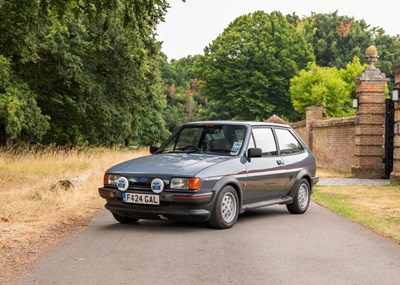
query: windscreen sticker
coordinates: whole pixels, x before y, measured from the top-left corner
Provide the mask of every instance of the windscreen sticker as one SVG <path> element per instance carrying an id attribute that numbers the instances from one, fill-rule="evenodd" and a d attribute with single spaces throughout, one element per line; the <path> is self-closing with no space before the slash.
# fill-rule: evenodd
<path id="1" fill-rule="evenodd" d="M 237 155 L 241 147 L 242 143 L 240 142 L 235 142 L 232 148 L 231 149 L 231 155 Z"/>

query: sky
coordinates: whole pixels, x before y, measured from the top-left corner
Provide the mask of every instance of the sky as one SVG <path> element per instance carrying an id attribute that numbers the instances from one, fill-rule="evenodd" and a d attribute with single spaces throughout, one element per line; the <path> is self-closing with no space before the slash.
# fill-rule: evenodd
<path id="1" fill-rule="evenodd" d="M 326 0 L 186 0 L 186 3 L 181 0 L 169 0 L 171 8 L 169 9 L 164 22 L 160 23 L 157 29 L 157 39 L 163 42 L 162 49 L 169 59 L 178 59 L 190 55 L 203 54 L 203 49 L 211 43 L 233 20 L 239 16 L 261 10 L 269 13 L 273 11 L 280 11 L 285 15 L 295 13 L 300 16 L 310 16 L 311 12 L 322 13 L 329 13 L 338 10 L 338 14 L 353 17 L 357 20 L 363 19 L 372 27 L 380 27 L 384 29 L 387 34 L 394 36 L 400 34 L 400 0 L 379 0 L 375 1 L 367 0 L 336 0 L 332 1 Z"/>

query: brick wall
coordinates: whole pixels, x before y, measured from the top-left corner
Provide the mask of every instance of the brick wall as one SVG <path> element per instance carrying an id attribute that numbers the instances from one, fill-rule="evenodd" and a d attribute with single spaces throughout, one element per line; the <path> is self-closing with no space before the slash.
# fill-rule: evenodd
<path id="1" fill-rule="evenodd" d="M 304 142 L 308 145 L 308 139 L 306 127 L 306 120 L 294 123 L 291 124 L 291 125 L 295 130 L 298 135 L 302 138 Z"/>
<path id="2" fill-rule="evenodd" d="M 351 168 L 355 165 L 356 161 L 355 152 L 355 124 L 356 120 L 354 116 L 353 117 L 345 118 L 322 121 L 318 121 L 313 124 L 313 151 L 318 159 L 318 166 L 325 168 L 329 168 L 345 172 L 351 172 Z"/>
<path id="3" fill-rule="evenodd" d="M 356 159 L 354 154 L 355 150 L 355 133 L 356 117 L 351 117 L 326 120 L 318 120 L 310 119 L 310 112 L 308 112 L 307 120 L 290 124 L 312 150 L 317 159 L 318 166 L 324 168 L 337 170 L 343 172 L 351 172 L 352 166 L 354 166 Z M 323 108 L 321 108 L 313 111 L 317 111 L 322 119 Z M 307 133 L 306 125 L 306 121 L 309 121 L 310 129 L 309 127 L 310 134 Z M 313 113 L 311 118 L 315 118 L 316 113 Z M 312 141 L 312 145 L 309 144 L 310 140 Z"/>

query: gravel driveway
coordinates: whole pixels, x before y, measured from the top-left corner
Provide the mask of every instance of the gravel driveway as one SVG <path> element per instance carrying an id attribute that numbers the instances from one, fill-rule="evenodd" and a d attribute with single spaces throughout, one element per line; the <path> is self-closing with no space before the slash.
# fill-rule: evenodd
<path id="1" fill-rule="evenodd" d="M 322 186 L 357 186 L 355 185 L 364 186 L 376 186 L 389 185 L 391 181 L 384 179 L 367 179 L 347 178 L 320 178 L 320 179 L 317 185 Z"/>

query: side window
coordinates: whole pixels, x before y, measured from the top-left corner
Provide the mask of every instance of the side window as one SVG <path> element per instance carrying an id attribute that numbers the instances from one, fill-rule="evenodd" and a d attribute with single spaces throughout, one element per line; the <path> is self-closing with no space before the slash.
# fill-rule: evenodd
<path id="1" fill-rule="evenodd" d="M 271 128 L 254 128 L 253 130 L 253 134 L 255 141 L 256 147 L 262 149 L 263 156 L 270 155 L 277 155 L 277 149 L 274 136 Z"/>
<path id="2" fill-rule="evenodd" d="M 303 151 L 303 147 L 302 146 L 289 130 L 283 129 L 275 129 L 281 153 L 282 154 L 288 154 L 297 153 Z"/>

